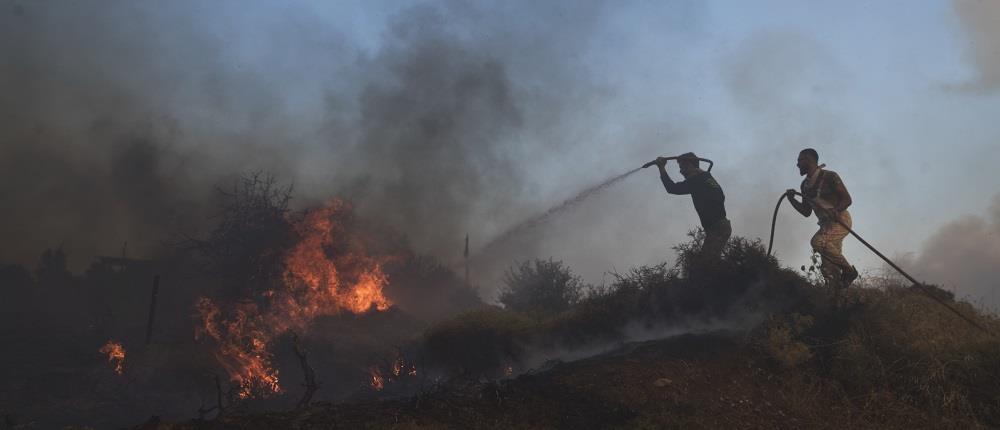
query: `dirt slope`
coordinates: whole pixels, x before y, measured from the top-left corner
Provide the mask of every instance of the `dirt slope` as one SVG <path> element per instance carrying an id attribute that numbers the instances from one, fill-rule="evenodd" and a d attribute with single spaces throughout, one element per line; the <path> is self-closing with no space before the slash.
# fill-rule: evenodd
<path id="1" fill-rule="evenodd" d="M 565 428 L 569 429 L 640 428 L 975 428 L 975 422 L 945 420 L 893 399 L 851 399 L 837 383 L 802 370 L 787 370 L 775 366 L 742 341 L 741 334 L 719 333 L 708 335 L 686 335 L 666 340 L 629 345 L 615 352 L 575 362 L 558 364 L 547 370 L 503 381 L 456 384 L 422 395 L 404 399 L 347 404 L 318 404 L 301 411 L 246 415 L 231 414 L 216 421 L 171 424 L 150 422 L 135 428 L 154 429 L 321 429 L 400 428 L 404 429 L 475 428 Z"/>

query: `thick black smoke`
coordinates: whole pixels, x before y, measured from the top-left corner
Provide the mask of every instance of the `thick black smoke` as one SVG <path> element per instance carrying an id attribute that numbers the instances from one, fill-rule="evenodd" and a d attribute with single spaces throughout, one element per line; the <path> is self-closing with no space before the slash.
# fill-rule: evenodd
<path id="1" fill-rule="evenodd" d="M 370 64 L 372 68 L 385 74 L 384 78 L 367 83 L 359 98 L 359 138 L 349 164 L 359 167 L 354 173 L 357 185 L 354 191 L 361 210 L 403 230 L 419 248 L 439 255 L 456 254 L 465 232 L 475 228 L 471 216 L 477 206 L 484 205 L 490 210 L 507 207 L 520 190 L 522 180 L 517 174 L 511 149 L 514 132 L 522 125 L 522 114 L 506 66 L 495 54 L 467 45 L 445 30 L 445 18 L 433 9 L 422 8 L 406 12 L 392 24 L 386 44 Z"/>
<path id="2" fill-rule="evenodd" d="M 214 36 L 190 4 L 161 7 L 134 2 L 75 3 L 62 5 L 7 1 L 0 12 L 0 48 L 8 59 L 0 69 L 0 79 L 5 83 L 0 112 L 6 120 L 0 132 L 0 176 L 5 212 L 0 232 L 6 239 L 0 253 L 0 259 L 30 264 L 44 248 L 64 247 L 76 269 L 86 265 L 93 254 L 116 254 L 127 240 L 130 256 L 150 257 L 169 234 L 195 232 L 209 220 L 213 187 L 248 167 L 266 168 L 282 175 L 296 152 L 272 144 L 289 140 L 279 134 L 268 107 L 277 103 L 266 80 L 224 62 L 223 39 Z"/>
<path id="3" fill-rule="evenodd" d="M 521 21 L 528 5 L 479 6 L 458 2 L 404 8 L 392 14 L 374 49 L 348 40 L 321 13 L 322 4 L 293 2 L 280 8 L 269 2 L 107 2 L 96 4 L 5 3 L 0 11 L 0 48 L 8 58 L 0 68 L 5 93 L 0 108 L 6 122 L 0 133 L 0 191 L 6 211 L 0 230 L 5 239 L 0 260 L 32 265 L 44 248 L 64 247 L 75 270 L 85 267 L 92 255 L 117 254 L 127 240 L 129 256 L 154 257 L 162 241 L 178 233 L 198 235 L 210 227 L 215 186 L 225 187 L 242 171 L 264 169 L 285 182 L 294 182 L 300 206 L 338 196 L 349 198 L 363 215 L 379 219 L 407 235 L 417 251 L 448 259 L 459 256 L 466 232 L 482 241 L 536 208 L 539 195 L 521 202 L 528 170 L 559 155 L 564 141 L 539 142 L 570 127 L 567 113 L 583 110 L 597 96 L 578 57 L 600 21 L 602 7 L 572 3 L 531 6 L 533 18 L 550 21 L 551 27 Z"/>

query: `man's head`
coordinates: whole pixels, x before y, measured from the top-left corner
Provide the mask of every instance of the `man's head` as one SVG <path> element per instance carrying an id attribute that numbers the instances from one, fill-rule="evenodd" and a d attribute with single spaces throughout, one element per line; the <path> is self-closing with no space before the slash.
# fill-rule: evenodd
<path id="1" fill-rule="evenodd" d="M 801 150 L 798 156 L 797 165 L 801 175 L 806 175 L 812 172 L 818 165 L 818 154 L 816 150 L 811 148 Z"/>
<path id="2" fill-rule="evenodd" d="M 679 156 L 677 160 L 680 169 L 680 173 L 686 178 L 699 171 L 699 159 L 692 151 Z"/>

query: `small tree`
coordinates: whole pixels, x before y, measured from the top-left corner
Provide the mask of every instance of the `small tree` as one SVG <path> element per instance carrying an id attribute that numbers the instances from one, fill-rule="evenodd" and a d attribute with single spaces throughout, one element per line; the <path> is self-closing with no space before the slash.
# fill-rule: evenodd
<path id="1" fill-rule="evenodd" d="M 504 285 L 500 290 L 499 301 L 508 309 L 524 312 L 557 312 L 567 309 L 580 300 L 583 292 L 583 284 L 580 278 L 560 261 L 536 259 L 532 262 L 526 262 L 513 266 L 506 271 L 503 281 Z"/>
<path id="2" fill-rule="evenodd" d="M 282 253 L 290 244 L 293 236 L 287 216 L 293 187 L 279 185 L 275 177 L 259 171 L 243 175 L 236 180 L 231 190 L 217 189 L 221 206 L 217 224 L 206 239 L 187 239 L 181 242 L 181 246 L 191 249 L 203 260 L 205 271 L 220 277 L 225 284 L 224 294 L 234 297 L 244 297 L 269 288 L 272 283 L 279 279 L 283 269 Z"/>

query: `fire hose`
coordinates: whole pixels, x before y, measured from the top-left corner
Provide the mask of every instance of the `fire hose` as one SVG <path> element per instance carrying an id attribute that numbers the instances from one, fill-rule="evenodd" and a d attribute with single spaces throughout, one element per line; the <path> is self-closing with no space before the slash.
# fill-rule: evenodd
<path id="1" fill-rule="evenodd" d="M 681 158 L 702 161 L 709 163 L 709 168 L 705 171 L 711 172 L 713 165 L 714 167 L 714 162 L 708 159 L 691 157 L 674 156 L 672 157 L 662 157 L 667 161 L 681 159 Z M 657 160 L 653 160 L 643 165 L 642 168 L 647 168 L 651 166 L 656 165 Z"/>
<path id="2" fill-rule="evenodd" d="M 938 297 L 925 285 L 919 282 L 865 240 L 852 229 L 836 217 L 832 217 L 833 220 L 843 227 L 852 235 L 873 252 L 908 280 L 916 287 L 927 296 L 941 305 L 974 327 L 982 331 L 992 337 L 996 337 L 995 334 L 960 312 Z M 783 193 L 779 198 L 773 213 L 771 230 L 767 254 L 770 257 L 773 244 L 777 214 L 783 200 L 787 197 L 787 193 Z M 807 198 L 798 192 L 792 191 L 793 194 Z"/>

